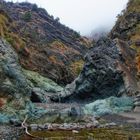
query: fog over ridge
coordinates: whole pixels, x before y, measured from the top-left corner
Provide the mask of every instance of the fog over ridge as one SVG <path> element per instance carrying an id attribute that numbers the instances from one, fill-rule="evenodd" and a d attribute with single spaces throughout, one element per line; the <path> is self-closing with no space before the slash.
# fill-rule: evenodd
<path id="1" fill-rule="evenodd" d="M 106 31 L 108 31 L 112 28 L 115 23 L 117 15 L 125 8 L 128 1 L 129 0 L 28 0 L 28 2 L 35 3 L 40 7 L 45 8 L 49 14 L 53 15 L 55 17 L 59 17 L 61 23 L 66 25 L 75 30 L 81 33 L 81 35 L 90 35 L 92 31 L 93 32 L 98 30 L 96 29 L 106 29 Z M 22 2 L 26 0 L 6 0 L 9 1 L 18 2 Z"/>

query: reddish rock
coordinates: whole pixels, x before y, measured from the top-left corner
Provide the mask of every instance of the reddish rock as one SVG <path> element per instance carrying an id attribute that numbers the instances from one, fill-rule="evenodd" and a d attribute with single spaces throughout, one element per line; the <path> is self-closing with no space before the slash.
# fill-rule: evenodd
<path id="1" fill-rule="evenodd" d="M 7 103 L 7 99 L 5 98 L 0 98 L 0 108 L 1 108 Z"/>

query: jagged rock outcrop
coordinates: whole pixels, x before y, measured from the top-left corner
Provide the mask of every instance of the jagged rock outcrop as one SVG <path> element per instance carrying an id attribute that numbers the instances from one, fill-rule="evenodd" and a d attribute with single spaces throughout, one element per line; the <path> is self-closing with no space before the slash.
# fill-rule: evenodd
<path id="1" fill-rule="evenodd" d="M 127 3 L 127 8 L 124 10 L 122 12 L 118 17 L 118 19 L 115 25 L 111 31 L 109 36 L 113 39 L 115 38 L 119 38 L 128 42 L 129 43 L 129 47 L 135 51 L 136 53 L 135 57 L 133 59 L 135 62 L 134 66 L 136 70 L 135 72 L 132 71 L 130 72 L 133 72 L 133 79 L 137 80 L 138 91 L 140 91 L 140 42 L 139 44 L 140 40 L 140 1 L 138 0 L 129 0 L 128 5 Z M 139 107 L 137 105 L 135 110 L 139 111 L 138 110 Z M 131 63 L 128 64 L 131 66 Z M 137 101 L 137 96 L 136 99 Z"/>
<path id="2" fill-rule="evenodd" d="M 49 79 L 41 77 L 39 74 L 32 72 L 27 71 L 22 69 L 21 65 L 20 67 L 18 56 L 14 50 L 5 40 L 0 38 L 0 123 L 6 123 L 25 120 L 24 119 L 27 114 L 29 119 L 34 119 L 39 118 L 39 117 L 47 112 L 47 110 L 35 107 L 33 103 L 31 102 L 33 94 L 34 94 L 34 98 L 38 95 L 40 102 L 44 102 L 44 100 L 47 101 L 47 97 L 46 100 L 44 98 L 51 94 L 47 92 L 52 91 L 54 92 L 63 89 L 55 83 Z M 45 94 L 41 94 L 41 90 L 43 93 Z M 32 79 L 32 75 L 34 76 Z"/>
<path id="3" fill-rule="evenodd" d="M 59 101 L 61 97 L 61 99 L 65 101 L 65 99 L 69 98 L 84 98 L 87 102 L 88 97 L 93 100 L 100 98 L 105 98 L 112 95 L 119 96 L 125 94 L 135 96 L 140 89 L 140 80 L 139 76 L 140 70 L 140 43 L 139 45 L 140 39 L 140 11 L 140 0 L 129 0 L 126 10 L 122 11 L 121 15 L 118 16 L 118 19 L 114 27 L 111 31 L 109 35 L 110 39 L 99 40 L 96 44 L 85 57 L 85 64 L 83 69 L 81 73 L 77 79 L 71 84 L 66 87 L 60 94 Z M 58 97 L 52 97 L 52 100 L 58 100 Z M 113 39 L 116 39 L 114 43 Z"/>
<path id="4" fill-rule="evenodd" d="M 25 77 L 22 73 L 21 67 L 18 62 L 18 57 L 16 53 L 14 51 L 9 44 L 8 44 L 2 39 L 0 39 L 0 93 L 1 107 L 0 105 L 1 113 L 0 112 L 1 117 L 0 122 L 2 121 L 3 117 L 2 118 L 3 113 L 5 114 L 9 113 L 10 116 L 14 115 L 13 113 L 12 115 L 13 109 L 15 114 L 18 113 L 19 110 L 26 110 L 26 104 L 30 103 L 29 98 L 31 94 L 31 90 L 27 83 L 27 79 Z M 8 121 L 8 117 L 5 117 L 5 121 Z"/>
<path id="5" fill-rule="evenodd" d="M 118 17 L 118 19 L 115 25 L 111 31 L 109 35 L 112 39 L 117 38 L 124 40 L 128 42 L 130 47 L 131 48 L 137 52 L 137 53 L 134 59 L 135 59 L 136 63 L 135 67 L 137 68 L 137 73 L 135 77 L 137 76 L 137 77 L 139 84 L 139 89 L 140 87 L 140 77 L 139 79 L 140 71 L 140 43 L 139 45 L 140 39 L 140 1 L 138 0 L 129 0 L 128 5 L 127 3 L 127 8 L 124 10 L 122 12 Z"/>
<path id="6" fill-rule="evenodd" d="M 138 89 L 137 88 L 137 82 L 135 76 L 134 78 L 136 71 L 134 58 L 135 56 L 135 51 L 134 51 L 128 47 L 130 46 L 125 42 L 120 40 L 116 40 L 112 41 L 111 39 L 107 38 L 101 38 L 96 44 L 89 52 L 85 57 L 85 63 L 84 67 L 79 76 L 72 84 L 70 84 L 60 93 L 59 98 L 55 96 L 51 98 L 53 99 L 51 100 L 58 101 L 66 101 L 67 97 L 70 101 L 73 100 L 79 100 L 86 101 L 87 103 L 88 100 L 92 101 L 97 99 L 106 98 L 112 96 L 133 95 L 135 94 Z"/>
<path id="7" fill-rule="evenodd" d="M 54 20 L 54 17 L 49 15 L 45 9 L 39 8 L 38 9 L 37 5 L 24 2 L 25 3 L 16 3 L 0 1 L 0 23 L 1 25 L 0 36 L 3 36 L 17 51 L 19 56 L 20 62 L 24 68 L 38 72 L 43 75 L 50 78 L 58 83 L 65 84 L 69 83 L 74 80 L 74 79 L 79 73 L 83 65 L 83 57 L 86 51 L 90 45 L 90 41 L 86 38 L 82 37 L 75 31 L 65 26 L 60 23 L 58 18 Z"/>
<path id="8" fill-rule="evenodd" d="M 114 38 L 118 38 L 124 40 L 129 41 L 133 43 L 136 43 L 133 41 L 137 41 L 135 40 L 139 39 L 139 30 L 140 26 L 139 28 L 140 22 L 140 1 L 138 0 L 129 0 L 128 4 L 127 5 L 126 10 L 125 8 L 119 16 L 118 14 L 118 19 L 116 23 L 110 33 L 110 37 L 114 39 Z"/>
<path id="9" fill-rule="evenodd" d="M 16 99 L 17 97 L 17 101 L 20 103 L 18 100 L 22 97 L 29 97 L 31 94 L 31 90 L 28 84 L 27 85 L 27 80 L 23 74 L 21 68 L 21 67 L 18 62 L 18 57 L 14 50 L 11 47 L 7 42 L 2 39 L 0 39 L 0 92 L 1 92 L 0 96 L 3 98 L 9 97 L 8 99 L 12 98 Z"/>

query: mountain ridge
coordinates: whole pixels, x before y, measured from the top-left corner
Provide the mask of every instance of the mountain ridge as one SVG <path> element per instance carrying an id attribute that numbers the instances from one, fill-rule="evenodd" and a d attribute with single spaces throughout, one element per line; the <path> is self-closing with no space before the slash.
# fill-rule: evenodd
<path id="1" fill-rule="evenodd" d="M 37 5 L 24 2 L 24 3 L 15 3 L 1 1 L 1 11 L 5 12 L 10 19 L 9 23 L 13 23 L 9 26 L 6 22 L 9 34 L 5 37 L 12 45 L 15 48 L 19 55 L 22 66 L 29 70 L 33 70 L 58 82 L 58 83 L 65 84 L 71 82 L 77 76 L 81 69 L 83 64 L 83 58 L 84 54 L 90 45 L 90 41 L 88 39 L 81 37 L 78 33 L 71 29 L 65 26 L 60 23 L 58 18 L 54 19 L 53 16 L 50 16 L 45 9 L 36 7 Z M 5 18 L 5 23 L 7 20 Z"/>

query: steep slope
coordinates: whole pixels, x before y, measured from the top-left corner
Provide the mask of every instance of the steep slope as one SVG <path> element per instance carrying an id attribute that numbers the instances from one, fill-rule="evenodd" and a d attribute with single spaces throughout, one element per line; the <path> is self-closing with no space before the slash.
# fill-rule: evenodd
<path id="1" fill-rule="evenodd" d="M 127 8 L 124 10 L 122 12 L 118 17 L 118 19 L 115 25 L 110 34 L 110 37 L 114 39 L 115 38 L 119 38 L 121 39 L 129 42 L 131 48 L 133 48 L 137 53 L 135 60 L 137 65 L 137 69 L 138 71 L 137 76 L 140 77 L 140 1 L 138 0 L 129 0 L 128 5 L 127 3 Z"/>
<path id="2" fill-rule="evenodd" d="M 52 15 L 51 17 L 43 8 L 39 8 L 35 5 L 27 3 L 7 3 L 3 1 L 0 1 L 0 25 L 1 23 L 0 31 L 0 35 L 4 37 L 15 48 L 18 53 L 20 57 L 20 62 L 24 68 L 35 71 L 54 80 L 59 83 L 65 84 L 71 82 L 79 73 L 83 65 L 83 56 L 90 45 L 89 40 L 81 37 L 78 33 L 61 24 L 58 18 L 54 19 Z"/>
<path id="3" fill-rule="evenodd" d="M 23 73 L 22 70 L 21 66 L 19 64 L 18 57 L 16 53 L 10 45 L 4 40 L 0 39 L 0 123 L 7 123 L 12 120 L 14 119 L 21 120 L 28 114 L 31 117 L 40 115 L 37 112 L 35 113 L 34 107 L 30 100 L 31 92 L 31 88 L 28 83 L 27 79 Z M 31 113 L 32 111 L 32 115 Z"/>

